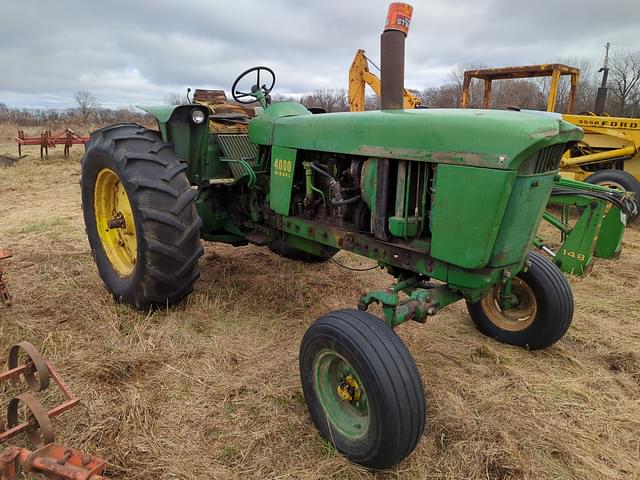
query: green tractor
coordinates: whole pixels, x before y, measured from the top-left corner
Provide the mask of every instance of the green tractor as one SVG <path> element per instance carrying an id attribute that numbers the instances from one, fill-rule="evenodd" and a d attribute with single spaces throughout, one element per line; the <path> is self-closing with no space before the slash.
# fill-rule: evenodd
<path id="1" fill-rule="evenodd" d="M 232 95 L 238 103 L 258 102 L 259 108 L 242 108 L 224 103 L 224 92 L 196 92 L 193 104 L 144 108 L 157 119 L 158 131 L 135 124 L 117 124 L 93 132 L 82 161 L 82 199 L 87 232 L 101 278 L 117 300 L 142 309 L 179 303 L 195 288 L 203 240 L 241 246 L 249 243 L 269 247 L 279 254 L 305 261 L 325 261 L 342 249 L 373 259 L 396 280 L 388 288 L 364 293 L 355 309 L 338 310 L 322 316 L 307 330 L 301 344 L 299 362 L 302 387 L 311 418 L 321 433 L 352 461 L 371 468 L 387 468 L 403 460 L 416 446 L 425 425 L 425 393 L 414 359 L 392 328 L 410 319 L 421 323 L 454 301 L 465 300 L 472 319 L 483 334 L 506 343 L 534 350 L 548 347 L 565 335 L 573 316 L 573 296 L 566 280 L 556 266 L 531 249 L 565 149 L 582 138 L 582 130 L 559 119 L 518 112 L 458 110 L 387 110 L 351 113 L 315 114 L 297 102 L 270 103 L 269 94 L 276 80 L 272 70 L 259 66 L 243 72 L 233 84 Z M 383 320 L 366 311 L 373 302 L 382 305 Z M 240 84 L 252 79 L 250 88 L 241 89 Z"/>

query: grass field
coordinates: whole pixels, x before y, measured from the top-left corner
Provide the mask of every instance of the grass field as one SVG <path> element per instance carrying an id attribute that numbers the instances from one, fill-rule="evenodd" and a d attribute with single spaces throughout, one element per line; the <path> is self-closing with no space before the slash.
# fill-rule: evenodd
<path id="1" fill-rule="evenodd" d="M 388 277 L 379 271 L 360 273 L 345 270 L 332 263 L 309 266 L 282 259 L 265 249 L 207 244 L 200 265 L 202 275 L 186 303 L 166 311 L 140 312 L 115 304 L 98 277 L 84 233 L 79 191 L 81 147 L 74 147 L 68 161 L 57 148 L 48 160 L 39 160 L 36 147 L 12 167 L 0 168 L 0 247 L 12 250 L 16 256 L 2 264 L 15 304 L 9 309 L 0 305 L 0 355 L 17 340 L 29 340 L 44 351 L 83 402 L 80 406 L 55 420 L 59 441 L 105 457 L 112 478 L 143 479 L 325 478 L 356 479 L 416 478 L 486 479 L 640 479 L 640 228 L 628 229 L 619 261 L 599 261 L 586 279 L 571 278 L 576 306 L 572 327 L 561 341 L 546 351 L 530 352 L 497 343 L 477 333 L 461 301 L 421 325 L 411 322 L 396 329 L 417 360 L 426 389 L 428 416 L 425 434 L 412 456 L 391 471 L 373 474 L 349 463 L 320 438 L 307 415 L 298 375 L 297 358 L 301 336 L 315 318 L 332 309 L 354 306 L 361 291 L 388 285 Z M 368 266 L 372 262 L 341 252 L 339 260 L 353 266 Z M 15 146 L 5 139 L 0 154 L 15 154 Z"/>

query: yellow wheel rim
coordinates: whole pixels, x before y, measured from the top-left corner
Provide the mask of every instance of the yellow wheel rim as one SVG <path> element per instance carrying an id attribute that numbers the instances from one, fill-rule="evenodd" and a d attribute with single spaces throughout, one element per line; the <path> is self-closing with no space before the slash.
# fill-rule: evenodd
<path id="1" fill-rule="evenodd" d="M 512 293 L 517 300 L 517 304 L 512 308 L 505 310 L 500 309 L 500 294 L 501 286 L 496 286 L 491 293 L 482 299 L 481 303 L 484 313 L 491 322 L 498 327 L 504 330 L 515 332 L 521 331 L 527 328 L 534 322 L 537 312 L 537 302 L 533 290 L 523 281 L 517 277 L 512 278 Z"/>
<path id="2" fill-rule="evenodd" d="M 94 207 L 97 230 L 104 251 L 115 272 L 122 277 L 128 276 L 134 271 L 137 255 L 137 239 L 134 218 L 130 201 L 124 186 L 115 172 L 110 169 L 103 169 L 98 173 L 94 190 Z"/>

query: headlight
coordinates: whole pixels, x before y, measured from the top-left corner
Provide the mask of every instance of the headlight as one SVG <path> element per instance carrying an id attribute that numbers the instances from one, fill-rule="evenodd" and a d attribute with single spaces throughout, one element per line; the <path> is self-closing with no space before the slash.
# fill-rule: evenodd
<path id="1" fill-rule="evenodd" d="M 200 124 L 204 122 L 206 118 L 205 113 L 201 110 L 197 109 L 193 109 L 191 113 L 191 118 L 194 124 Z"/>

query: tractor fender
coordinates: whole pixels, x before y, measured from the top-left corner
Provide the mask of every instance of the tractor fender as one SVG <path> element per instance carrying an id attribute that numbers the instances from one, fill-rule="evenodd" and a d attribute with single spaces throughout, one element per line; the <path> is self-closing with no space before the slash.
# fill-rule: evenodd
<path id="1" fill-rule="evenodd" d="M 179 157 L 187 161 L 190 172 L 198 172 L 199 160 L 205 155 L 209 120 L 209 110 L 206 106 L 197 104 L 185 104 L 181 105 L 153 106 L 137 106 L 141 109 L 155 117 L 163 142 L 173 144 L 175 152 Z M 200 110 L 204 115 L 204 120 L 200 123 L 195 123 L 192 116 L 193 110 Z"/>

